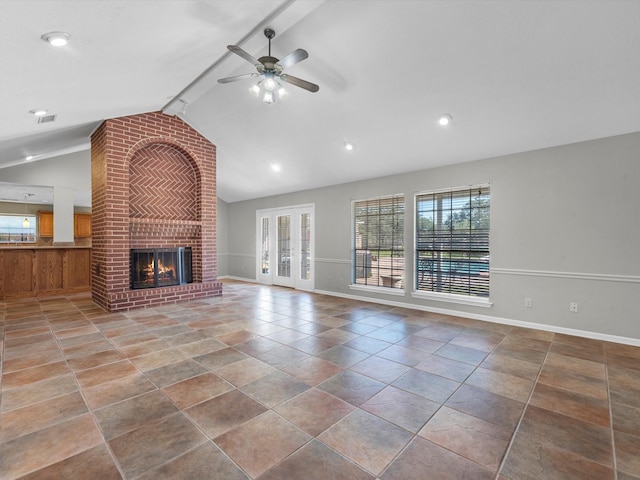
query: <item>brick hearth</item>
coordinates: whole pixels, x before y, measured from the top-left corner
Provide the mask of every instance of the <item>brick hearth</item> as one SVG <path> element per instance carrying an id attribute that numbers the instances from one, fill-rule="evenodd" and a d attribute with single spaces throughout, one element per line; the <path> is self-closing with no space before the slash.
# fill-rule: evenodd
<path id="1" fill-rule="evenodd" d="M 124 310 L 221 294 L 222 288 L 217 279 L 216 244 L 216 147 L 176 116 L 154 112 L 106 120 L 93 134 L 91 140 L 92 172 L 92 297 L 97 304 L 110 311 Z M 193 284 L 142 290 L 132 290 L 130 284 L 130 248 L 193 247 Z"/>

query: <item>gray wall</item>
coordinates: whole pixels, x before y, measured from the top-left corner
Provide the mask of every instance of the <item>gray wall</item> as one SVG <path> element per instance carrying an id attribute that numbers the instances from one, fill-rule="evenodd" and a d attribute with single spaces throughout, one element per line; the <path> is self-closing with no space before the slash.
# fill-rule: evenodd
<path id="1" fill-rule="evenodd" d="M 635 303 L 640 293 L 640 133 L 626 135 L 381 178 L 224 205 L 220 219 L 226 221 L 227 245 L 227 275 L 255 279 L 255 210 L 315 202 L 316 289 L 342 295 L 367 297 L 434 310 L 448 310 L 480 318 L 538 324 L 559 331 L 566 329 L 578 330 L 589 336 L 617 336 L 640 340 L 640 312 Z M 413 278 L 413 195 L 421 191 L 483 183 L 491 183 L 491 309 L 412 298 L 410 279 L 404 297 L 365 293 L 350 289 L 351 200 L 404 192 L 407 200 L 406 217 L 407 279 Z M 579 313 L 569 313 L 569 302 L 579 302 Z M 532 298 L 533 308 L 524 308 L 524 297 Z"/>
<path id="2" fill-rule="evenodd" d="M 216 225 L 217 241 L 217 271 L 218 277 L 223 277 L 228 275 L 228 239 L 229 235 L 228 230 L 229 218 L 229 209 L 228 204 L 219 198 L 217 198 L 217 221 Z"/>

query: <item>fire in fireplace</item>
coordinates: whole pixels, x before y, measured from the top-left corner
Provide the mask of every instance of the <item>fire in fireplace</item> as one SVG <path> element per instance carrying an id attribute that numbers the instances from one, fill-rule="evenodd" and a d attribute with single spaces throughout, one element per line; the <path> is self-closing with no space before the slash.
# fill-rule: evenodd
<path id="1" fill-rule="evenodd" d="M 177 248 L 135 249 L 131 249 L 131 289 L 154 288 L 192 283 L 192 253 L 190 247 L 179 247 Z"/>

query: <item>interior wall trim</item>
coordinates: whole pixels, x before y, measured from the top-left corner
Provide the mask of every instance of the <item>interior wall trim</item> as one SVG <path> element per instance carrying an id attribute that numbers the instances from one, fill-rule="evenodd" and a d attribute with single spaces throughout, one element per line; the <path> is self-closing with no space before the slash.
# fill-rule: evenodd
<path id="1" fill-rule="evenodd" d="M 635 346 L 640 346 L 640 338 L 626 337 L 601 333 L 530 322 L 506 318 L 447 309 L 426 306 L 385 299 L 340 293 L 336 292 L 316 289 L 314 293 L 331 296 L 374 303 L 435 313 L 507 325 L 564 334 L 598 340 Z"/>
<path id="2" fill-rule="evenodd" d="M 352 261 L 348 260 L 340 259 L 324 258 L 320 258 L 316 257 L 315 260 L 318 263 L 329 263 L 342 264 L 346 264 L 350 265 Z"/>
<path id="3" fill-rule="evenodd" d="M 634 283 L 640 283 L 640 276 L 603 274 L 591 273 L 566 272 L 535 270 L 496 268 L 491 268 L 490 274 L 521 276 L 531 276 L 553 278 L 561 278 L 578 280 L 606 281 L 611 282 Z"/>
<path id="4" fill-rule="evenodd" d="M 257 255 L 253 254 L 243 253 L 225 253 L 225 255 L 230 256 L 245 258 L 251 258 L 255 259 Z"/>
<path id="5" fill-rule="evenodd" d="M 519 269 L 497 268 L 491 268 L 491 274 L 519 276 L 531 276 L 553 278 L 561 278 L 577 280 L 606 281 L 610 282 L 633 283 L 640 283 L 640 276 L 588 273 L 552 271 Z M 321 258 L 317 257 L 315 262 L 322 263 L 345 264 L 350 266 L 351 260 L 347 259 Z"/>

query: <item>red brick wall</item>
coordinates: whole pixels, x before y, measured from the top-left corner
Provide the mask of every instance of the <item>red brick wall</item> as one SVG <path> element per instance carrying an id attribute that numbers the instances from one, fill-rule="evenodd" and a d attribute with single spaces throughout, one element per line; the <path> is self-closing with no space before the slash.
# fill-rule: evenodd
<path id="1" fill-rule="evenodd" d="M 144 114 L 107 120 L 93 133 L 91 146 L 92 162 L 92 234 L 92 292 L 94 301 L 109 311 L 124 310 L 150 305 L 199 298 L 221 294 L 221 284 L 217 282 L 216 257 L 216 147 L 177 117 L 152 112 Z M 194 284 L 143 290 L 130 290 L 130 248 L 154 248 L 176 246 L 192 246 Z"/>

